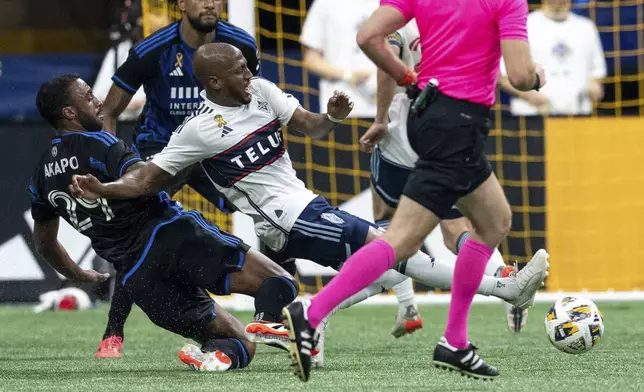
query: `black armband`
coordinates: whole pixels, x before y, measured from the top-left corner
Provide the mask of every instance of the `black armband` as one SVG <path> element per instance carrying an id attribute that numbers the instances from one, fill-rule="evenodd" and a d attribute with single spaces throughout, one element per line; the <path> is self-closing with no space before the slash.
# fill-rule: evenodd
<path id="1" fill-rule="evenodd" d="M 535 85 L 533 86 L 533 90 L 539 91 L 540 87 L 540 77 L 538 73 L 535 73 L 536 79 Z"/>

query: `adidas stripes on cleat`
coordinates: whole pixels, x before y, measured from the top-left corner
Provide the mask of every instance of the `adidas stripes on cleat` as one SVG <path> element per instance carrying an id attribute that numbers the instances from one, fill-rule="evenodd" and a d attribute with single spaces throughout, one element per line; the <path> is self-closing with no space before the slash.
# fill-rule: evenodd
<path id="1" fill-rule="evenodd" d="M 450 345 L 444 337 L 442 336 L 434 352 L 433 364 L 438 368 L 457 372 L 463 375 L 477 379 L 492 380 L 499 376 L 498 370 L 494 367 L 488 365 L 481 359 L 477 353 L 477 348 L 471 344 L 466 349 L 458 349 Z"/>
<path id="2" fill-rule="evenodd" d="M 302 381 L 307 382 L 310 376 L 312 351 L 315 346 L 316 348 L 317 332 L 310 325 L 307 318 L 307 311 L 311 301 L 296 301 L 288 305 L 283 309 L 282 313 L 287 323 L 290 338 L 289 353 L 291 357 L 293 370 L 294 374 L 299 377 Z"/>

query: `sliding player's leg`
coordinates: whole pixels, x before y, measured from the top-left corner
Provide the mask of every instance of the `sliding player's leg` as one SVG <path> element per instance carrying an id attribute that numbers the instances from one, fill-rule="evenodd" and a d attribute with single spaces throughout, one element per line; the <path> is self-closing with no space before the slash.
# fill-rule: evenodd
<path id="1" fill-rule="evenodd" d="M 124 340 L 124 326 L 131 310 L 133 302 L 129 297 L 127 293 L 119 283 L 121 279 L 117 276 L 109 310 L 107 326 L 103 338 L 95 355 L 95 358 L 120 358 Z M 149 161 L 158 153 L 163 150 L 166 144 L 149 141 L 142 141 L 137 145 L 133 146 L 133 150 L 145 161 Z M 174 176 L 172 183 L 167 186 L 166 191 L 169 195 L 173 195 L 181 189 L 192 178 L 195 167 L 190 167 Z M 219 197 L 212 197 L 214 206 L 225 205 L 225 203 L 219 201 Z"/>
<path id="2" fill-rule="evenodd" d="M 254 354 L 255 345 L 244 337 L 242 323 L 232 321 L 230 315 L 218 307 L 204 288 L 193 283 L 185 268 L 199 266 L 199 259 L 203 266 L 222 264 L 244 252 L 240 247 L 226 245 L 222 247 L 218 241 L 210 241 L 210 254 L 204 256 L 202 249 L 192 248 L 189 240 L 196 236 L 194 231 L 190 231 L 190 223 L 184 218 L 159 229 L 148 250 L 137 263 L 125 272 L 121 281 L 129 296 L 143 311 L 155 325 L 201 344 L 200 348 L 191 344 L 185 345 L 178 353 L 179 359 L 196 370 L 207 371 L 225 371 L 229 369 L 243 368 L 249 364 Z M 205 268 L 202 272 L 215 272 L 221 278 L 223 269 Z"/>
<path id="3" fill-rule="evenodd" d="M 108 323 L 103 338 L 95 355 L 95 358 L 120 358 L 124 337 L 124 324 L 131 311 L 133 303 L 126 291 L 123 287 L 121 283 L 122 274 L 117 273 L 114 284 L 114 291 L 112 295 L 108 317 Z"/>
<path id="4" fill-rule="evenodd" d="M 252 250 L 237 237 L 221 231 L 215 226 L 208 224 L 202 216 L 195 211 L 188 212 L 192 219 L 180 222 L 186 226 L 185 231 L 194 230 L 198 235 L 185 239 L 183 247 L 191 256 L 182 256 L 181 268 L 184 279 L 217 295 L 228 295 L 234 293 L 249 295 L 255 298 L 255 321 L 248 325 L 245 332 L 250 339 L 256 334 L 267 335 L 271 338 L 260 342 L 286 349 L 287 333 L 282 323 L 281 308 L 296 298 L 298 289 L 293 277 L 281 267 L 257 251 Z"/>
<path id="5" fill-rule="evenodd" d="M 214 370 L 218 371 L 246 366 L 254 354 L 254 344 L 248 339 L 242 324 L 227 317 L 225 312 L 218 311 L 207 292 L 219 295 L 225 295 L 236 292 L 255 296 L 256 316 L 275 322 L 281 319 L 279 310 L 295 298 L 297 291 L 291 276 L 284 270 L 259 253 L 251 250 L 239 239 L 208 224 L 197 211 L 191 211 L 171 224 L 159 229 L 149 250 L 140 261 L 126 273 L 122 281 L 132 298 L 154 323 L 166 329 L 202 343 L 200 350 L 188 345 L 179 353 L 181 360 L 200 370 Z M 173 295 L 161 295 L 168 290 Z M 202 354 L 210 351 L 214 354 Z"/>
<path id="6" fill-rule="evenodd" d="M 254 355 L 256 345 L 245 338 L 242 323 L 219 307 L 204 289 L 173 278 L 164 277 L 163 271 L 155 266 L 143 266 L 127 280 L 125 287 L 129 294 L 153 323 L 162 328 L 197 342 L 201 345 L 187 344 L 178 352 L 179 359 L 196 370 L 205 371 L 222 371 L 247 367 Z"/>

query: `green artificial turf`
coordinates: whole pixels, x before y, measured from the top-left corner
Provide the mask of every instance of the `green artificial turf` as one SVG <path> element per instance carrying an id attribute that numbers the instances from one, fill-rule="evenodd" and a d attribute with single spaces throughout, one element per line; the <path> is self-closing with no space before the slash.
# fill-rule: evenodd
<path id="1" fill-rule="evenodd" d="M 93 354 L 100 340 L 107 315 L 107 306 L 80 313 L 51 313 L 33 314 L 28 307 L 0 307 L 0 391 L 231 391 L 492 391 L 626 391 L 644 390 L 644 303 L 598 303 L 605 318 L 605 336 L 590 353 L 575 356 L 559 352 L 548 342 L 543 329 L 543 318 L 548 307 L 545 303 L 530 309 L 528 328 L 516 336 L 506 329 L 501 304 L 475 305 L 470 318 L 470 335 L 483 358 L 500 369 L 502 377 L 492 382 L 473 380 L 431 367 L 433 347 L 443 331 L 447 310 L 446 306 L 421 306 L 424 329 L 396 341 L 390 334 L 396 310 L 394 306 L 363 306 L 339 312 L 331 321 L 327 335 L 326 368 L 314 371 L 308 384 L 303 384 L 290 373 L 287 353 L 268 347 L 261 347 L 251 365 L 243 370 L 224 373 L 198 373 L 179 362 L 175 354 L 186 340 L 154 326 L 139 309 L 135 309 L 127 324 L 124 358 L 95 360 Z M 242 322 L 251 321 L 251 313 L 237 313 Z"/>

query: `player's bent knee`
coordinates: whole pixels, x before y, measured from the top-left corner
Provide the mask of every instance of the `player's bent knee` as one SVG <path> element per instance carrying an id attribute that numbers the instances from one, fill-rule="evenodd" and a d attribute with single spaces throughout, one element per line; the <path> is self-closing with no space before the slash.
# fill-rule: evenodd
<path id="1" fill-rule="evenodd" d="M 455 234 L 454 232 L 450 231 L 443 231 L 442 229 L 443 241 L 445 247 L 455 254 L 457 253 L 457 246 L 458 238 L 460 234 Z"/>
<path id="2" fill-rule="evenodd" d="M 485 243 L 492 248 L 497 246 L 507 235 L 511 229 L 512 219 L 512 212 L 508 209 L 505 213 L 501 214 L 494 219 L 494 221 L 489 223 L 486 227 L 481 230 L 477 230 L 477 234 L 479 234 Z"/>
<path id="3" fill-rule="evenodd" d="M 441 232 L 443 236 L 443 241 L 445 245 L 452 253 L 456 254 L 458 247 L 458 241 L 460 237 L 464 232 L 471 231 L 471 227 L 467 218 L 461 217 L 461 218 L 442 220 L 440 224 Z"/>
<path id="4" fill-rule="evenodd" d="M 509 232 L 511 228 L 512 222 L 512 211 L 508 208 L 498 219 L 498 223 L 496 229 L 496 233 L 499 238 L 499 242 L 506 237 Z"/>

